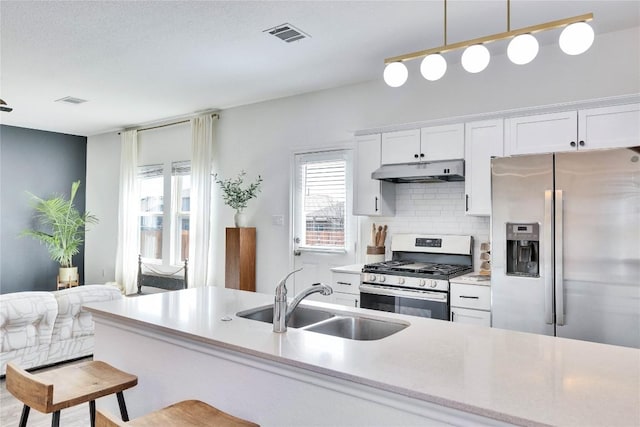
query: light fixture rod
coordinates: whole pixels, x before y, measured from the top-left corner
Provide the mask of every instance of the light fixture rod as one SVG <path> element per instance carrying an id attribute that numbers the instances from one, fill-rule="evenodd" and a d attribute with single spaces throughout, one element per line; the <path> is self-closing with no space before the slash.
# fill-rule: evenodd
<path id="1" fill-rule="evenodd" d="M 444 44 L 446 47 L 447 43 L 447 0 L 444 0 Z"/>
<path id="2" fill-rule="evenodd" d="M 510 17 L 510 0 L 507 0 L 507 32 L 510 32 L 511 30 Z"/>
<path id="3" fill-rule="evenodd" d="M 562 27 L 579 22 L 588 22 L 593 20 L 593 13 L 589 13 L 577 16 L 535 25 L 514 30 L 491 35 L 447 45 L 446 43 L 442 46 L 388 58 L 384 59 L 385 64 L 396 62 L 401 62 L 421 58 L 434 53 L 442 53 L 467 47 L 473 45 L 493 42 L 499 40 L 511 38 L 521 34 L 534 33 Z"/>

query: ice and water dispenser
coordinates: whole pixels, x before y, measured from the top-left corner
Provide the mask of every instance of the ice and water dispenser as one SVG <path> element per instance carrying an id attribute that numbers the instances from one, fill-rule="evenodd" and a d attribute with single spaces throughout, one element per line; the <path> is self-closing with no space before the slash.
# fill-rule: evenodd
<path id="1" fill-rule="evenodd" d="M 507 275 L 530 277 L 539 277 L 539 243 L 540 239 L 538 223 L 507 223 L 506 228 L 507 249 L 506 272 Z"/>

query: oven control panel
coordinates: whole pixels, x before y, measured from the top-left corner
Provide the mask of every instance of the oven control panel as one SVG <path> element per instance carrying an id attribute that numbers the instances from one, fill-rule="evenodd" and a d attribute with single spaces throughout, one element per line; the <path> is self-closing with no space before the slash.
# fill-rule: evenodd
<path id="1" fill-rule="evenodd" d="M 438 248 L 442 247 L 442 239 L 438 238 L 416 238 L 415 241 L 415 247 Z"/>
<path id="2" fill-rule="evenodd" d="M 419 289 L 443 291 L 445 292 L 449 290 L 449 283 L 447 280 L 433 279 L 428 279 L 404 276 L 397 276 L 385 274 L 381 274 L 363 273 L 362 278 L 362 283 L 377 284 L 384 284 L 388 286 L 393 286 Z"/>

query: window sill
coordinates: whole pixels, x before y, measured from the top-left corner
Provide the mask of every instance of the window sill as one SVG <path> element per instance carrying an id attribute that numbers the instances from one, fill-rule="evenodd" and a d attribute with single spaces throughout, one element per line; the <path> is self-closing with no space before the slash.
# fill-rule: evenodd
<path id="1" fill-rule="evenodd" d="M 344 249 L 336 249 L 324 248 L 304 247 L 299 247 L 298 249 L 300 252 L 319 253 L 334 254 L 339 255 L 343 255 L 347 253 L 348 252 Z"/>

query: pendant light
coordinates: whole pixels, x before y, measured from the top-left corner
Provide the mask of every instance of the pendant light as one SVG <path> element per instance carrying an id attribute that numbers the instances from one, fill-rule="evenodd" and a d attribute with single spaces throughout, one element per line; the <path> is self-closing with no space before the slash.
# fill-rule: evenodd
<path id="1" fill-rule="evenodd" d="M 529 63 L 537 56 L 539 49 L 539 44 L 536 38 L 531 33 L 526 33 L 515 36 L 509 43 L 507 50 L 507 56 L 514 64 L 521 65 Z M 511 32 L 510 15 L 511 17 L 510 8 L 510 0 L 507 0 L 507 32 Z"/>
<path id="2" fill-rule="evenodd" d="M 447 69 L 447 63 L 445 58 L 439 53 L 434 53 L 424 57 L 420 69 L 422 76 L 429 81 L 436 81 L 443 77 Z M 444 31 L 444 46 L 447 46 L 447 0 L 444 0 L 444 23 L 443 27 Z"/>
<path id="3" fill-rule="evenodd" d="M 408 75 L 408 71 L 405 65 L 401 62 L 393 62 L 388 64 L 385 68 L 384 73 L 384 81 L 391 87 L 398 87 L 403 85 L 407 81 Z"/>
<path id="4" fill-rule="evenodd" d="M 563 28 L 559 41 L 561 50 L 570 55 L 577 55 L 583 53 L 590 48 L 594 40 L 594 32 L 587 22 L 593 20 L 593 12 L 572 17 L 521 28 L 516 30 L 510 30 L 510 0 L 507 0 L 507 32 L 495 34 L 452 44 L 447 44 L 447 0 L 444 0 L 444 45 L 437 47 L 397 56 L 385 59 L 384 81 L 391 87 L 398 87 L 403 85 L 408 77 L 408 71 L 403 62 L 424 57 L 420 67 L 420 71 L 424 78 L 430 81 L 435 81 L 439 79 L 447 72 L 447 62 L 443 54 L 456 50 L 464 49 L 461 61 L 463 68 L 470 73 L 477 73 L 483 71 L 488 65 L 490 61 L 490 54 L 485 44 L 500 40 L 511 39 L 506 52 L 510 61 L 518 65 L 523 65 L 529 63 L 537 56 L 539 49 L 539 44 L 533 34 L 554 29 Z"/>
<path id="5" fill-rule="evenodd" d="M 559 46 L 563 52 L 569 55 L 578 55 L 583 53 L 590 48 L 594 40 L 594 30 L 585 22 L 579 22 L 567 26 L 562 32 L 559 39 Z"/>

